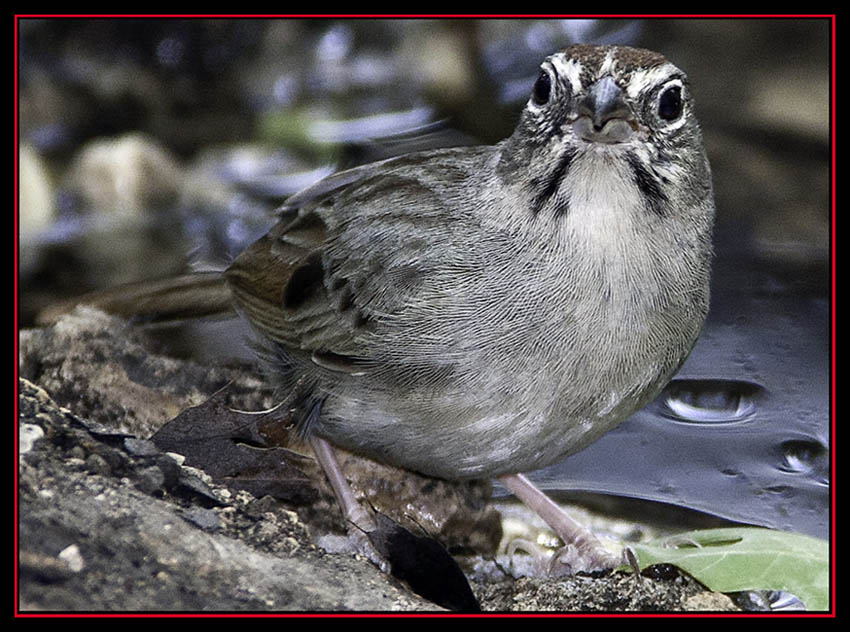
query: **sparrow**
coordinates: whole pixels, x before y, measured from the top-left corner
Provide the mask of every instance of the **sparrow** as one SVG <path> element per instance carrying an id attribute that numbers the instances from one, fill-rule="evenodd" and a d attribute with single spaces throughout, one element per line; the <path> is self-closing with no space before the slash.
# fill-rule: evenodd
<path id="1" fill-rule="evenodd" d="M 224 272 L 202 273 L 77 300 L 120 313 L 123 308 L 174 315 L 213 313 L 231 309 L 249 322 L 261 341 L 261 357 L 288 394 L 296 430 L 312 444 L 349 521 L 365 532 L 375 527 L 369 513 L 356 502 L 334 457 L 334 446 L 430 476 L 447 479 L 496 478 L 547 521 L 570 549 L 569 565 L 577 570 L 615 567 L 621 561 L 523 476 L 583 449 L 655 398 L 688 356 L 702 328 L 708 308 L 714 210 L 712 179 L 687 75 L 660 54 L 632 47 L 575 45 L 545 58 L 512 136 L 494 145 L 430 150 L 396 157 L 336 173 L 287 199 L 273 228 L 236 258 Z"/>

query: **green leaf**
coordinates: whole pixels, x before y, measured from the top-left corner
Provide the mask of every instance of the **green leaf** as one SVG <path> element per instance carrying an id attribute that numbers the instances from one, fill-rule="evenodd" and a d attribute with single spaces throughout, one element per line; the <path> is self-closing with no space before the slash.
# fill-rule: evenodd
<path id="1" fill-rule="evenodd" d="M 803 535 L 760 528 L 743 527 L 693 531 L 650 543 L 630 545 L 637 555 L 641 569 L 654 564 L 665 563 L 673 564 L 689 574 L 713 591 L 730 592 L 753 590 L 782 590 L 793 594 L 803 601 L 808 610 L 827 610 L 829 606 L 829 547 L 827 541 Z"/>

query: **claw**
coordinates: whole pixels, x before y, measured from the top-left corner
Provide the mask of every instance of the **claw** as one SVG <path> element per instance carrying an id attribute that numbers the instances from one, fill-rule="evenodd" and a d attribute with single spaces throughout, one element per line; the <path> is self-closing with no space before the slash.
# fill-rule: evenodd
<path id="1" fill-rule="evenodd" d="M 641 583 L 642 579 L 641 571 L 638 559 L 633 549 L 627 546 L 623 551 L 623 563 L 627 564 L 631 567 L 635 580 L 635 584 L 638 585 Z"/>
<path id="2" fill-rule="evenodd" d="M 522 577 L 528 574 L 527 570 L 521 567 L 521 565 L 518 561 L 517 553 L 525 554 L 531 558 L 529 570 L 532 576 L 545 576 L 550 574 L 547 570 L 551 562 L 552 553 L 552 549 L 546 546 L 524 538 L 518 537 L 510 541 L 505 550 L 505 554 L 509 562 L 509 567 L 511 574 L 515 577 Z"/>

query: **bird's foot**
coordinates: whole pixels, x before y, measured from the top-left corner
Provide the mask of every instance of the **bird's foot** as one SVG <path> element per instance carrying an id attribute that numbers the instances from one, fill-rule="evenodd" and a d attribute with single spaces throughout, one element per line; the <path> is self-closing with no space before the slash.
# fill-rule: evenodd
<path id="1" fill-rule="evenodd" d="M 619 555 L 606 548 L 598 542 L 593 546 L 577 546 L 573 543 L 563 545 L 555 549 L 524 538 L 517 538 L 508 544 L 506 553 L 514 573 L 519 573 L 518 577 L 530 573 L 535 576 L 556 577 L 571 576 L 580 573 L 593 573 L 611 570 L 627 564 L 636 569 L 636 559 L 631 549 L 627 548 Z M 518 552 L 530 557 L 530 565 L 523 565 L 516 560 Z"/>
<path id="2" fill-rule="evenodd" d="M 629 548 L 618 554 L 609 551 L 592 533 L 570 517 L 553 501 L 521 474 L 500 477 L 501 481 L 525 504 L 542 518 L 555 532 L 565 544 L 550 558 L 547 575 L 571 575 L 581 572 L 593 572 L 609 570 L 625 565 L 630 565 L 633 569 L 637 568 L 636 558 Z"/>
<path id="3" fill-rule="evenodd" d="M 556 577 L 574 575 L 578 573 L 591 573 L 612 570 L 623 565 L 627 560 L 625 551 L 618 555 L 608 550 L 597 541 L 593 546 L 572 544 L 567 544 L 556 550 L 549 560 L 547 571 L 547 575 Z"/>
<path id="4" fill-rule="evenodd" d="M 389 562 L 374 546 L 371 539 L 370 532 L 365 531 L 356 525 L 349 523 L 348 528 L 348 538 L 355 553 L 363 556 L 385 573 L 390 573 L 391 567 Z"/>

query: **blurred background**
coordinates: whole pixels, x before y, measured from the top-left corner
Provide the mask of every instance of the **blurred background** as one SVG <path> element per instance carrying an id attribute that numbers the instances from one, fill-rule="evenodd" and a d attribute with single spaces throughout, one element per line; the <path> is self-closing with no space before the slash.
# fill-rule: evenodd
<path id="1" fill-rule="evenodd" d="M 554 494 L 600 504 L 636 503 L 651 516 L 669 518 L 683 508 L 726 519 L 827 537 L 829 532 L 830 102 L 831 25 L 827 19 L 461 19 L 20 19 L 18 23 L 19 225 L 19 325 L 32 326 L 36 312 L 51 301 L 97 288 L 194 269 L 221 268 L 272 224 L 274 208 L 287 196 L 333 171 L 400 153 L 432 147 L 496 142 L 510 134 L 544 57 L 562 47 L 579 42 L 634 45 L 659 50 L 689 74 L 714 173 L 717 204 L 716 260 L 710 320 L 691 358 L 664 394 L 654 403 L 582 453 L 532 476 Z M 242 347 L 212 329 L 174 344 L 174 354 L 245 357 Z"/>

